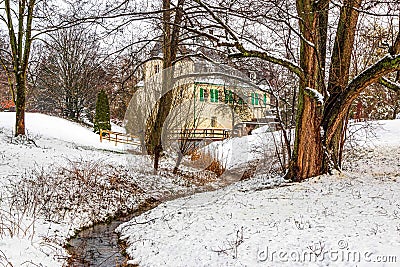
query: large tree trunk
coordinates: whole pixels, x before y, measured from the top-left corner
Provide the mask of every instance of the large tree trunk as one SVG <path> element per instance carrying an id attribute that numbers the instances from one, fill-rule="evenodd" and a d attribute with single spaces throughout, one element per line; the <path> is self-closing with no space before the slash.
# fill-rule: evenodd
<path id="1" fill-rule="evenodd" d="M 298 100 L 298 109 L 296 122 L 296 134 L 293 152 L 289 166 L 289 169 L 285 177 L 294 181 L 299 181 L 306 178 L 321 174 L 321 169 L 323 157 L 322 140 L 320 130 L 320 124 L 322 120 L 322 101 L 321 97 L 324 91 L 324 68 L 326 49 L 327 10 L 329 1 L 319 1 L 319 5 L 313 1 L 309 0 L 297 1 L 297 10 L 301 19 L 299 23 L 300 31 L 302 35 L 300 51 L 300 66 L 304 72 L 304 77 L 300 79 L 300 84 Z"/>
<path id="2" fill-rule="evenodd" d="M 323 156 L 322 145 L 322 140 L 320 132 L 320 123 L 322 119 L 322 111 L 321 107 L 312 91 L 307 91 L 307 89 L 301 89 L 299 95 L 298 108 L 303 112 L 298 115 L 296 130 L 296 137 L 293 152 L 290 163 L 288 172 L 285 177 L 294 181 L 299 181 L 306 178 L 315 176 L 321 173 L 322 160 Z"/>
<path id="3" fill-rule="evenodd" d="M 232 30 L 207 6 L 200 0 L 195 1 L 208 11 L 219 25 L 229 33 L 235 42 L 234 44 L 221 42 L 218 38 L 211 38 L 220 45 L 234 46 L 240 53 L 229 55 L 234 58 L 247 57 L 256 57 L 283 66 L 297 75 L 300 80 L 298 103 L 296 134 L 293 151 L 286 178 L 296 181 L 325 173 L 332 167 L 340 168 L 343 148 L 344 135 L 347 124 L 348 112 L 353 101 L 366 87 L 381 80 L 383 76 L 400 69 L 400 31 L 393 45 L 389 50 L 389 54 L 356 76 L 349 83 L 349 71 L 361 0 L 343 0 L 340 11 L 334 47 L 332 54 L 328 85 L 325 89 L 325 65 L 329 0 L 296 0 L 297 15 L 299 23 L 300 47 L 300 66 L 289 60 L 276 57 L 269 53 L 245 48 L 244 44 Z"/>
<path id="4" fill-rule="evenodd" d="M 394 71 L 400 70 L 400 51 L 396 51 L 397 55 L 387 55 L 352 80 L 340 94 L 336 97 L 336 101 L 332 102 L 331 109 L 325 109 L 324 119 L 323 124 L 325 129 L 325 143 L 328 144 L 332 143 L 336 134 L 340 129 L 343 122 L 346 118 L 351 104 L 364 89 L 370 85 L 378 82 L 384 76 Z"/>
<path id="5" fill-rule="evenodd" d="M 328 91 L 330 96 L 325 106 L 323 128 L 325 132 L 330 131 L 327 121 L 334 119 L 335 118 L 329 118 L 329 112 L 338 101 L 340 101 L 339 97 L 344 91 L 349 81 L 349 75 L 351 59 L 354 43 L 356 29 L 359 13 L 357 10 L 360 8 L 361 0 L 345 0 L 341 9 L 334 46 L 331 59 L 331 63 L 329 72 Z M 333 168 L 340 169 L 341 165 L 344 141 L 347 124 L 348 114 L 350 106 L 340 110 L 342 119 L 339 122 L 332 137 L 328 139 L 324 138 L 324 145 L 326 150 L 323 167 L 323 172 L 327 172 Z"/>
<path id="6" fill-rule="evenodd" d="M 317 106 L 309 103 L 314 98 L 304 96 L 307 91 L 304 85 L 300 87 L 299 103 L 297 121 L 296 136 L 293 156 L 287 177 L 296 181 L 328 172 L 332 168 L 340 168 L 342 157 L 345 132 L 347 125 L 348 114 L 351 104 L 362 91 L 371 84 L 376 83 L 385 75 L 400 69 L 400 32 L 393 46 L 389 51 L 389 54 L 357 76 L 349 84 L 349 72 L 356 28 L 361 0 L 345 0 L 341 10 L 335 43 L 331 61 L 329 81 L 327 90 L 329 94 L 324 94 L 327 99 L 323 113 L 323 117 L 318 117 Z M 324 88 L 321 83 L 311 87 L 312 83 L 310 76 L 317 77 L 323 74 L 313 67 L 316 63 L 312 59 L 312 52 L 304 48 L 308 43 L 302 41 L 300 62 L 305 74 L 305 85 L 321 92 Z M 305 39 L 311 41 L 307 36 L 307 30 L 313 29 L 317 32 L 315 25 L 319 23 L 307 24 L 313 13 L 300 7 L 310 7 L 308 1 L 298 1 L 298 15 L 307 14 L 306 18 L 301 16 L 301 21 L 307 26 L 306 30 L 300 28 Z M 316 46 L 317 55 L 324 57 L 320 47 Z M 319 135 L 322 125 L 323 131 L 323 145 Z M 314 36 L 314 44 L 318 44 L 319 36 Z M 322 160 L 322 146 L 325 149 Z"/>

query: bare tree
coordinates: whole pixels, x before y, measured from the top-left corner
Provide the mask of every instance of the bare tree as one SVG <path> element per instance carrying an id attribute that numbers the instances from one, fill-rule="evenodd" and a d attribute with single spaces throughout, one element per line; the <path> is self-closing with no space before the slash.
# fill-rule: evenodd
<path id="1" fill-rule="evenodd" d="M 150 59 L 161 58 L 162 62 L 161 72 L 162 74 L 160 87 L 161 91 L 160 98 L 156 100 L 156 105 L 152 109 L 145 123 L 146 127 L 145 131 L 146 147 L 148 154 L 154 155 L 154 169 L 158 169 L 159 161 L 163 150 L 162 143 L 162 134 L 161 130 L 169 113 L 173 107 L 173 84 L 170 79 L 173 75 L 175 65 L 184 59 L 193 56 L 199 56 L 201 49 L 209 49 L 210 47 L 202 42 L 195 41 L 203 35 L 195 31 L 190 30 L 191 26 L 198 23 L 197 18 L 202 19 L 203 15 L 191 11 L 196 4 L 192 1 L 179 0 L 175 1 L 149 2 L 127 1 L 119 2 L 115 5 L 109 6 L 100 12 L 95 12 L 88 17 L 101 23 L 106 30 L 108 36 L 118 36 L 119 31 L 125 34 L 134 32 L 135 38 L 127 44 L 122 45 L 121 50 L 133 47 L 136 47 L 136 53 L 139 55 L 146 51 L 146 47 L 158 47 L 160 53 L 151 54 L 150 58 L 141 58 L 142 63 Z M 143 31 L 138 32 L 135 28 L 139 23 Z M 119 23 L 109 23 L 117 18 Z M 139 69 L 136 66 L 133 70 Z"/>
<path id="2" fill-rule="evenodd" d="M 359 17 L 359 13 L 363 13 L 384 18 L 395 15 L 399 3 L 393 3 L 374 1 L 373 5 L 366 1 L 358 0 L 344 0 L 338 5 L 327 0 L 320 1 L 308 0 L 296 1 L 296 5 L 288 1 L 252 1 L 244 3 L 239 0 L 234 7 L 221 2 L 217 5 L 200 0 L 195 0 L 202 9 L 206 11 L 216 28 L 228 33 L 229 39 L 214 35 L 207 34 L 217 45 L 230 47 L 235 50 L 230 56 L 234 58 L 253 57 L 259 58 L 284 67 L 298 76 L 299 82 L 299 89 L 297 106 L 296 133 L 292 155 L 286 178 L 298 181 L 327 172 L 334 168 L 340 168 L 341 164 L 343 143 L 349 109 L 354 99 L 367 87 L 382 80 L 382 77 L 400 69 L 400 33 L 389 46 L 388 54 L 376 61 L 368 68 L 354 77 L 350 77 L 350 66 Z M 276 24 L 282 24 L 291 32 L 298 36 L 299 56 L 295 53 L 278 56 L 279 45 L 286 46 L 285 42 L 279 41 L 280 37 L 276 30 Z M 277 39 L 274 47 L 269 46 L 267 41 L 260 32 L 250 33 L 256 27 L 266 29 L 265 34 L 273 34 Z M 222 19 L 227 11 L 232 18 L 229 25 Z M 330 25 L 329 16 L 336 16 L 336 25 Z M 329 36 L 336 36 L 332 40 Z M 328 31 L 333 34 L 328 35 Z"/>
<path id="3" fill-rule="evenodd" d="M 11 99 L 11 94 L 10 89 L 8 85 L 8 80 L 7 73 L 5 69 L 5 67 L 9 65 L 9 60 L 6 53 L 5 52 L 7 48 L 6 39 L 3 35 L 0 35 L 0 54 L 1 52 L 0 60 L 2 61 L 3 65 L 1 69 L 0 70 L 0 110 L 6 109 L 6 105 L 8 105 Z"/>
<path id="4" fill-rule="evenodd" d="M 77 26 L 59 30 L 50 35 L 43 52 L 46 56 L 42 58 L 36 74 L 35 103 L 36 101 L 35 109 L 47 112 L 55 112 L 62 116 L 75 120 L 79 120 L 84 110 L 90 116 L 94 108 L 95 99 L 98 92 L 101 88 L 106 89 L 109 82 L 107 79 L 108 72 L 101 50 L 94 31 L 80 26 Z"/>
<path id="5" fill-rule="evenodd" d="M 134 69 L 134 66 L 139 64 L 140 60 L 136 58 L 133 52 L 130 56 L 128 52 L 128 55 L 122 55 L 117 57 L 114 61 L 109 64 L 107 69 L 110 74 L 108 83 L 111 85 L 108 91 L 109 98 L 110 102 L 110 110 L 111 118 L 117 123 L 122 123 L 125 114 L 128 109 L 129 103 L 133 95 L 137 91 L 138 87 L 136 86 L 143 76 L 142 72 L 142 68 Z"/>
<path id="6" fill-rule="evenodd" d="M 359 24 L 358 29 L 358 36 L 356 36 L 355 44 L 358 48 L 353 51 L 353 56 L 351 72 L 352 76 L 358 75 L 360 71 L 372 65 L 387 53 L 388 47 L 391 42 L 397 27 L 396 22 L 397 18 L 388 18 L 387 25 L 380 24 L 378 18 L 372 18 L 370 24 Z M 353 104 L 350 113 L 350 117 L 356 119 L 371 119 L 375 120 L 382 119 L 395 119 L 400 110 L 400 91 L 395 88 L 388 89 L 384 82 L 380 81 L 379 84 L 373 84 L 363 91 Z M 393 81 L 398 82 L 399 72 L 395 72 L 387 76 Z M 366 16 L 361 13 L 361 17 Z"/>
<path id="7" fill-rule="evenodd" d="M 10 47 L 7 51 L 2 51 L 8 54 L 11 59 L 10 66 L 8 65 L 2 60 L 2 64 L 7 73 L 9 86 L 12 93 L 12 98 L 16 106 L 16 115 L 15 136 L 21 135 L 25 135 L 25 112 L 27 80 L 27 73 L 32 42 L 32 23 L 35 11 L 36 1 L 34 0 L 26 0 L 15 3 L 9 0 L 5 0 L 0 3 L 3 5 L 4 15 L 1 15 L 1 20 L 6 24 L 8 32 L 8 36 Z"/>
<path id="8" fill-rule="evenodd" d="M 72 22 L 63 15 L 57 9 L 57 5 L 53 5 L 50 1 L 25 0 L 15 1 L 5 0 L 0 2 L 2 11 L 0 15 L 0 21 L 7 30 L 8 48 L 2 49 L 1 58 L 1 63 L 7 74 L 8 84 L 12 95 L 12 99 L 16 107 L 16 115 L 15 136 L 21 135 L 25 135 L 25 115 L 27 98 L 28 78 L 33 43 L 43 34 L 48 33 L 80 23 L 80 21 L 76 20 Z"/>
<path id="9" fill-rule="evenodd" d="M 148 124 L 146 138 L 147 152 L 154 155 L 154 169 L 158 170 L 160 157 L 163 150 L 162 143 L 162 129 L 166 119 L 169 114 L 172 107 L 174 93 L 172 89 L 173 67 L 175 60 L 176 62 L 179 47 L 179 43 L 182 19 L 183 19 L 183 6 L 186 0 L 178 0 L 177 4 L 173 12 L 171 9 L 171 0 L 164 0 L 162 8 L 163 9 L 162 18 L 163 40 L 163 44 L 162 48 L 163 54 L 162 89 L 161 97 L 157 104 L 155 111 L 154 120 L 148 121 Z"/>

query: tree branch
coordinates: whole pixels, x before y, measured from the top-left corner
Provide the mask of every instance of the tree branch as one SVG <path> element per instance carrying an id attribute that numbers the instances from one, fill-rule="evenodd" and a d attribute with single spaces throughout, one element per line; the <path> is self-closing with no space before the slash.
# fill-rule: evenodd
<path id="1" fill-rule="evenodd" d="M 302 68 L 293 62 L 290 61 L 284 58 L 281 58 L 273 56 L 265 52 L 252 50 L 246 50 L 242 45 L 238 44 L 236 47 L 240 52 L 241 53 L 233 54 L 229 55 L 230 58 L 254 57 L 262 59 L 282 66 L 286 68 L 296 74 L 299 78 L 304 79 L 304 72 Z"/>
<path id="2" fill-rule="evenodd" d="M 331 109 L 329 109 L 328 114 L 324 118 L 333 118 L 332 114 L 338 113 L 335 119 L 326 122 L 329 130 L 326 135 L 326 140 L 328 144 L 333 136 L 336 130 L 339 126 L 342 119 L 348 114 L 345 112 L 340 112 L 343 110 L 347 110 L 353 101 L 359 94 L 362 91 L 371 84 L 379 82 L 383 76 L 395 71 L 400 71 L 400 54 L 395 56 L 388 54 L 387 55 L 370 67 L 362 72 L 351 81 L 343 91 L 336 99 L 334 104 Z"/>
<path id="3" fill-rule="evenodd" d="M 243 45 L 232 29 L 221 20 L 209 7 L 209 6 L 204 3 L 200 0 L 195 0 L 195 2 L 205 9 L 212 17 L 232 38 L 234 42 L 226 42 L 222 41 L 215 37 L 210 39 L 218 42 L 218 46 L 222 46 L 235 47 L 241 53 L 232 54 L 228 57 L 232 58 L 253 57 L 262 59 L 268 61 L 272 63 L 278 64 L 286 68 L 296 74 L 299 78 L 304 79 L 304 73 L 303 69 L 296 64 L 288 60 L 288 59 L 276 57 L 265 52 L 253 50 L 249 50 L 245 49 Z"/>
<path id="4" fill-rule="evenodd" d="M 400 92 L 400 84 L 392 81 L 384 77 L 382 77 L 379 81 L 378 83 L 393 91 L 398 92 Z"/>

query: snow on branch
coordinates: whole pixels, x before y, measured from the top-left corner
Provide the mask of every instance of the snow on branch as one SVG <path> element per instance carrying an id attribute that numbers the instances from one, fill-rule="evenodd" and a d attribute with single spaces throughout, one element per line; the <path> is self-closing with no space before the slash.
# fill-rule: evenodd
<path id="1" fill-rule="evenodd" d="M 332 113 L 340 109 L 346 109 L 350 106 L 352 102 L 359 94 L 363 90 L 370 85 L 381 81 L 383 76 L 395 71 L 400 71 L 400 55 L 395 55 L 387 54 L 381 59 L 358 75 L 351 81 L 337 98 L 339 101 L 335 101 L 335 106 L 330 109 L 328 113 Z M 344 117 L 346 113 L 341 111 L 336 118 L 328 123 L 328 128 L 333 129 L 337 129 L 340 122 Z M 326 135 L 326 139 L 331 140 L 335 132 L 336 131 L 331 130 Z M 325 116 L 330 119 L 330 114 Z"/>
<path id="2" fill-rule="evenodd" d="M 268 53 L 260 51 L 253 50 L 249 50 L 245 49 L 239 38 L 233 30 L 211 10 L 211 8 L 201 0 L 193 0 L 208 12 L 212 17 L 229 35 L 233 40 L 222 39 L 214 36 L 210 36 L 212 40 L 216 41 L 218 46 L 222 46 L 235 47 L 241 53 L 232 54 L 228 56 L 232 58 L 249 57 L 254 57 L 262 59 L 285 67 L 294 73 L 303 80 L 304 78 L 304 72 L 300 66 L 293 62 L 287 59 L 272 55 Z M 304 40 L 309 46 L 316 47 L 310 42 Z"/>
<path id="3" fill-rule="evenodd" d="M 324 98 L 322 94 L 316 90 L 308 87 L 307 86 L 304 90 L 304 93 L 308 96 L 316 100 L 317 104 L 322 106 L 324 103 Z"/>
<path id="4" fill-rule="evenodd" d="M 400 69 L 400 55 L 392 56 L 394 55 L 387 54 L 380 60 L 362 72 L 351 81 L 348 85 L 344 91 L 344 99 L 349 98 L 355 98 L 357 93 L 361 91 L 368 86 L 372 84 L 380 81 L 383 76 L 387 74 Z"/>
<path id="5" fill-rule="evenodd" d="M 400 92 L 400 84 L 396 82 L 394 82 L 384 77 L 383 77 L 379 80 L 379 84 L 380 84 L 393 91 Z"/>

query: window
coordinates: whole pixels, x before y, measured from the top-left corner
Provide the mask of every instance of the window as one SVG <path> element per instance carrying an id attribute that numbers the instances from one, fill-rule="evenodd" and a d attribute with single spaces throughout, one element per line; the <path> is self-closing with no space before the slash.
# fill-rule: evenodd
<path id="1" fill-rule="evenodd" d="M 269 104 L 267 102 L 267 95 L 268 94 L 264 93 L 264 105 L 265 105 Z"/>
<path id="2" fill-rule="evenodd" d="M 250 71 L 249 74 L 250 79 L 254 81 L 254 79 L 255 81 L 257 77 L 256 76 L 256 72 L 252 71 Z"/>
<path id="3" fill-rule="evenodd" d="M 218 101 L 218 93 L 219 93 L 218 89 L 212 89 L 210 90 L 211 98 L 211 102 L 217 103 Z"/>
<path id="4" fill-rule="evenodd" d="M 204 93 L 205 93 L 203 88 L 200 88 L 200 101 L 204 102 Z"/>
<path id="5" fill-rule="evenodd" d="M 213 117 L 215 116 L 211 117 L 211 127 L 217 127 L 217 117 Z"/>
<path id="6" fill-rule="evenodd" d="M 257 93 L 251 93 L 251 101 L 252 105 L 258 105 L 259 103 L 259 97 Z"/>
<path id="7" fill-rule="evenodd" d="M 159 73 L 160 69 L 160 67 L 157 63 L 157 65 L 154 65 L 154 70 L 155 74 Z"/>
<path id="8" fill-rule="evenodd" d="M 223 91 L 225 92 L 225 103 L 233 103 L 233 94 L 231 90 L 227 90 Z"/>

